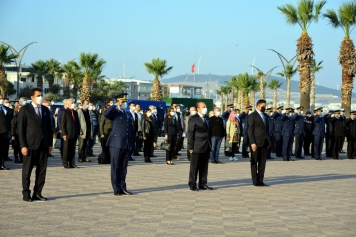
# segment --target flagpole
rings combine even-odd
[[[193,90],[194,94],[193,92],[193,98],[195,98],[195,92],[196,80],[195,76],[196,72],[195,74],[196,69],[195,71],[196,59],[196,52],[195,52],[194,67],[194,86]]]

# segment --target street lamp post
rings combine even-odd
[[[14,59],[15,63],[16,66],[17,64],[17,91],[16,89],[17,94],[17,98],[19,98],[19,81],[20,69],[23,56],[25,52],[29,45],[33,44],[38,42],[33,42],[28,44],[24,47],[18,52],[10,45],[4,42],[0,41],[0,43],[6,44],[10,49],[12,53],[18,55],[16,59]]]

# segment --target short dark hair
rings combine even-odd
[[[266,104],[266,100],[262,99],[259,99],[256,104],[256,106],[257,106],[264,103]]]
[[[6,97],[4,98],[2,99],[4,100],[8,100],[10,99]]]
[[[240,112],[240,109],[236,109],[234,110]]]
[[[135,106],[140,106],[140,104],[139,103],[135,103]]]
[[[31,88],[30,95],[30,96],[34,96],[36,91],[41,92],[42,92],[42,89],[38,88],[33,88],[32,90]]]
[[[130,106],[131,105],[135,105],[135,103],[134,102],[130,102],[129,105]]]

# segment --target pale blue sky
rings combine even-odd
[[[190,73],[196,52],[196,60],[201,56],[200,74],[231,75],[246,71],[251,72],[250,64],[256,56],[255,65],[265,72],[275,66],[279,66],[272,75],[282,70],[280,61],[276,54],[267,49],[274,49],[284,55],[288,60],[294,56],[296,51],[296,41],[301,33],[299,26],[286,25],[285,18],[276,7],[288,3],[296,4],[297,0],[214,0],[179,1],[165,0],[142,1],[136,0],[124,1],[118,0],[0,0],[0,17],[1,27],[0,40],[8,43],[18,50],[27,44],[34,41],[39,43],[29,46],[22,62],[29,64],[36,60],[54,58],[64,63],[79,56],[80,52],[96,52],[107,61],[103,74],[110,78],[123,76],[123,62],[127,66],[126,77],[134,76],[144,80],[153,78],[145,71],[143,63],[157,57],[167,60],[168,65],[175,67],[165,78]],[[333,88],[341,84],[341,68],[337,60],[340,44],[344,36],[342,29],[333,29],[324,18],[311,25],[308,31],[313,40],[316,61],[323,60],[324,69],[315,77],[318,83]],[[329,0],[323,10],[331,8],[336,10],[343,0]],[[350,38],[355,39],[356,34],[354,30]],[[292,79],[299,80],[299,74]]]

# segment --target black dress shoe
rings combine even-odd
[[[213,188],[206,185],[202,186],[199,186],[199,189],[206,190],[213,190]]]
[[[129,161],[135,161],[135,158],[134,160],[131,156],[129,159]]]
[[[296,157],[294,158],[301,159],[305,159],[305,157],[299,156],[300,157]]]
[[[354,157],[350,157],[347,159],[356,159]]]
[[[138,153],[133,153],[133,156],[142,156]]]
[[[79,167],[75,165],[71,165],[70,168],[79,168]]]
[[[155,155],[151,155],[151,157],[158,157]]]
[[[220,161],[218,160],[214,162],[217,164],[224,164]]]
[[[242,156],[242,158],[249,158],[249,156]]]
[[[118,196],[122,196],[121,195],[122,192],[120,191],[116,191],[115,190],[114,195]]]
[[[196,187],[190,187],[190,190],[193,191],[198,191],[200,190]]]
[[[258,187],[259,187],[259,184],[257,182],[253,182],[253,186]]]
[[[315,160],[322,160],[319,158],[315,158]]]
[[[51,154],[48,154],[48,157],[55,157]]]
[[[211,161],[212,164],[216,164],[218,163],[214,160],[215,161]]]
[[[289,161],[295,161],[292,159],[286,159]]]
[[[338,157],[333,157],[332,159],[337,160],[341,159]]]
[[[265,159],[275,159],[272,157],[268,157]]]
[[[0,170],[10,170],[10,169],[4,166],[2,166],[1,165]]]
[[[11,161],[13,160],[8,157],[3,160],[5,161]]]
[[[32,200],[35,200],[46,201],[49,200],[41,195],[42,194],[37,195],[34,194],[32,197]]]
[[[259,183],[259,186],[268,186],[268,185],[262,182],[263,183]]]
[[[176,154],[179,156],[181,156],[181,154],[179,153]]]
[[[29,194],[23,196],[23,201],[30,202],[32,202],[32,200]]]
[[[133,193],[126,190],[122,190],[121,194],[129,195],[133,195],[131,194]]]
[[[64,167],[64,169],[69,169],[69,167]]]

